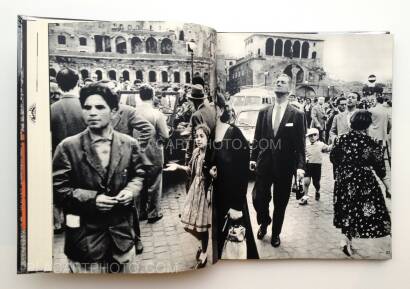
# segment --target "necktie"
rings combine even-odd
[[[281,107],[280,105],[277,105],[276,115],[275,116],[273,128],[274,136],[276,136],[280,123]]]

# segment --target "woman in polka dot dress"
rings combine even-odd
[[[380,186],[374,174],[374,171],[380,179],[385,178],[386,172],[383,157],[382,148],[367,135],[367,129],[372,121],[370,112],[363,110],[359,110],[353,114],[350,120],[352,130],[338,139],[336,141],[330,155],[330,159],[335,167],[334,208],[334,225],[341,230],[345,237],[342,243],[343,252],[348,256],[352,256],[352,238],[380,238],[391,234],[391,223],[390,218]]]

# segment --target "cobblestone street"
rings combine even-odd
[[[313,184],[310,188],[310,197],[308,205],[301,207],[292,192],[287,209],[281,237],[282,245],[278,248],[273,248],[270,243],[271,234],[269,226],[267,235],[261,241],[256,238],[258,227],[256,220],[256,213],[253,208],[251,197],[251,193],[254,183],[250,182],[248,189],[248,202],[254,234],[259,253],[261,259],[313,258],[326,259],[339,259],[348,258],[342,252],[339,246],[342,235],[333,225],[333,179],[332,166],[327,155],[325,155],[322,169],[321,192],[321,201],[315,201]],[[195,265],[195,254],[200,242],[183,230],[179,217],[185,198],[185,189],[182,177],[176,174],[170,174],[165,177],[165,183],[162,201],[163,219],[154,224],[149,224],[145,221],[140,222],[141,232],[141,237],[144,247],[143,253],[137,256],[135,271],[139,273],[152,273],[187,271]],[[391,237],[376,239],[354,239],[353,244],[355,251],[354,258],[384,259],[391,257]],[[64,239],[64,234],[55,235],[54,252],[54,271],[59,272],[68,272],[67,259],[63,253]],[[391,201],[386,199],[387,205],[390,211]],[[210,247],[207,252],[213,252]],[[271,213],[273,208],[271,203]]]
[[[277,248],[273,248],[270,243],[271,235],[271,226],[268,227],[268,232],[262,240],[257,240],[256,235],[259,227],[256,221],[256,213],[253,208],[251,197],[251,192],[253,188],[253,182],[248,185],[248,204],[251,216],[253,231],[258,249],[259,255],[261,259],[276,259],[297,258],[301,259],[308,258],[333,259],[348,258],[340,249],[341,232],[333,226],[333,178],[332,165],[329,160],[328,154],[325,154],[322,168],[321,191],[321,196],[320,201],[315,201],[314,198],[315,191],[311,183],[309,193],[310,197],[308,205],[304,206],[300,206],[295,198],[295,194],[292,193],[287,209],[281,235],[281,246]],[[391,237],[385,237],[377,239],[353,239],[353,248],[356,249],[354,257],[356,259],[368,258],[375,259],[383,259],[391,257]],[[390,212],[391,201],[386,198],[386,203]],[[272,203],[271,201],[270,211],[272,216]]]
[[[196,239],[184,230],[179,217],[181,211],[184,204],[185,196],[185,185],[183,182],[183,177],[174,173],[164,177],[164,183],[169,185],[164,186],[164,191],[161,205],[164,216],[161,220],[153,224],[149,224],[145,221],[140,222],[141,236],[144,248],[143,253],[137,256],[136,260],[135,273],[155,273],[174,272],[190,270],[196,263],[195,256],[199,243]],[[67,258],[63,252],[64,242],[64,234],[55,235],[54,250],[54,268],[55,272],[68,272]],[[210,241],[208,252],[212,252]],[[208,259],[210,264],[211,257],[209,253]]]

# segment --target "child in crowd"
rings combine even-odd
[[[168,164],[164,171],[184,170],[190,175],[192,180],[185,202],[181,217],[181,221],[184,225],[184,229],[201,241],[201,245],[196,255],[197,263],[196,268],[201,268],[205,266],[207,261],[207,251],[209,235],[209,230],[211,226],[211,199],[212,197],[210,191],[206,190],[205,179],[203,169],[204,159],[210,133],[210,129],[205,124],[199,124],[195,130],[195,143],[196,147],[193,152],[192,157],[187,167],[177,164]]]
[[[303,181],[303,187],[304,195],[301,199],[299,203],[301,205],[307,205],[309,197],[308,192],[311,181],[312,180],[316,191],[315,195],[315,199],[317,202],[320,198],[320,183],[321,175],[322,157],[322,153],[326,152],[330,152],[331,147],[320,141],[318,141],[319,137],[319,133],[318,129],[314,128],[309,128],[306,136],[310,139],[306,144],[306,170],[305,175]]]

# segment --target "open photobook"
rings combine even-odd
[[[223,259],[391,259],[391,194],[392,68],[393,36],[386,32],[331,33],[221,32],[198,24],[154,21],[91,21],[18,16],[18,273],[41,272],[68,273],[164,273],[201,269]]]

